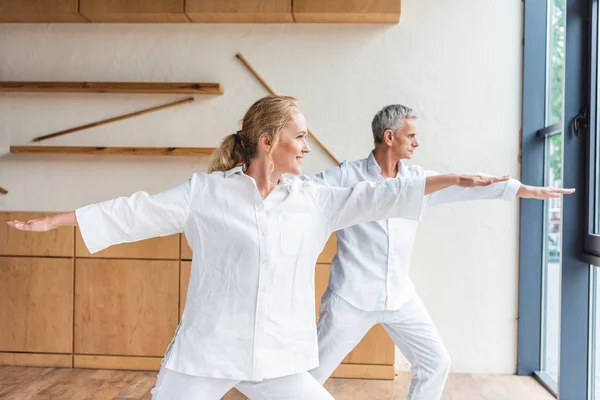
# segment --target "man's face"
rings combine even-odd
[[[401,129],[394,135],[392,142],[392,150],[395,158],[399,160],[402,159],[411,159],[415,150],[419,145],[417,138],[417,130],[416,119],[412,118],[406,118]]]

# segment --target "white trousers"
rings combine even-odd
[[[259,382],[239,381],[235,380],[198,377],[184,374],[168,369],[163,366],[159,373],[156,385],[152,390],[152,400],[220,400],[230,389],[235,388],[252,400],[333,400],[333,398],[322,385],[318,382],[307,372],[266,380]]]
[[[319,312],[320,316],[318,324],[319,356],[320,366],[308,372],[321,383],[325,382],[348,354],[375,324],[381,323],[388,334],[411,364],[411,371],[415,373],[409,391],[408,400],[437,400],[441,397],[450,367],[450,358],[428,313],[421,299],[417,297],[398,310],[388,311],[366,311],[356,308],[328,289],[324,294]]]

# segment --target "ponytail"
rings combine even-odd
[[[219,147],[212,153],[210,165],[208,171],[210,173],[214,171],[226,171],[240,165],[247,167],[244,157],[241,140],[239,133],[226,136],[221,142]]]

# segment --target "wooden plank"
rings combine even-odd
[[[330,263],[333,259],[337,252],[337,246],[336,235],[334,232],[330,237],[321,253],[318,258],[317,263]]]
[[[170,103],[133,112],[86,124],[37,137],[32,140],[33,142],[37,142],[83,130],[92,128],[108,124],[154,112],[192,102],[195,98],[191,97],[189,98]]]
[[[75,354],[134,356],[162,356],[171,340],[178,324],[179,261],[87,259],[76,259],[75,299]]]
[[[62,93],[130,93],[153,94],[194,94],[219,95],[224,93],[223,87],[218,83],[172,82],[64,82],[42,81],[4,81],[0,83],[0,92],[39,92]]]
[[[186,0],[186,6],[185,11],[191,22],[226,23],[270,23],[293,22],[292,9],[291,0]]]
[[[345,364],[343,363],[336,369],[332,375],[333,378],[346,378],[369,379],[394,380],[395,376],[394,366],[390,365],[355,364]]]
[[[56,213],[22,212],[0,212],[0,255],[17,256],[44,256],[67,257],[73,257],[74,251],[74,227],[63,227],[47,232],[24,232],[8,226],[7,222],[13,220],[25,221],[55,214]]]
[[[330,0],[326,1],[318,0],[295,0],[293,3],[293,14],[296,22],[315,23],[398,23],[400,18],[401,0]]]
[[[68,354],[72,352],[73,320],[73,259],[18,257],[0,257],[0,337],[0,351],[58,353]]]
[[[54,367],[71,368],[73,365],[73,356],[69,354],[47,354],[25,353],[6,353],[0,352],[0,365],[23,366],[48,367]]]
[[[84,242],[79,229],[77,227],[76,232],[76,251],[75,253],[78,258],[115,258],[132,259],[161,259],[165,260],[170,259],[175,260],[179,260],[179,234],[149,239],[137,242],[120,244],[113,246],[94,254],[90,254]]]
[[[190,22],[184,12],[184,8],[185,0],[146,0],[142,1],[136,0],[80,0],[80,7],[79,11],[81,15],[93,22],[110,22],[133,23],[186,23]]]
[[[82,355],[74,354],[74,368],[81,368],[105,369],[128,370],[159,371],[161,364],[162,357],[136,357],[114,356],[102,356]]]
[[[181,259],[184,260],[191,260],[193,255],[191,247],[190,247],[184,234],[181,234]]]
[[[194,157],[211,155],[215,148],[166,147],[93,147],[71,146],[10,146],[10,153],[58,154],[85,154],[108,155],[124,155],[147,156],[192,156]]]
[[[2,0],[0,3],[0,22],[21,22],[25,23],[34,22],[89,22],[78,13],[78,0]]]

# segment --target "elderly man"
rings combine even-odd
[[[435,400],[441,397],[450,367],[450,358],[423,303],[417,294],[409,277],[409,263],[419,221],[396,218],[360,224],[337,232],[337,254],[332,262],[329,286],[322,299],[318,329],[320,366],[309,372],[323,384],[346,356],[375,324],[381,324],[411,364],[411,369],[415,374],[408,393],[408,400]],[[414,165],[405,165],[403,160],[410,160],[418,146],[416,116],[410,108],[402,105],[389,105],[375,115],[372,126],[375,148],[367,158],[355,161],[347,161],[307,179],[331,186],[350,187],[361,181],[377,181],[398,176],[413,177],[437,174]],[[574,192],[572,190],[526,186],[513,179],[486,187],[466,188],[454,186],[426,196],[424,207],[459,201],[481,199],[502,199],[510,201],[517,197],[545,199]]]

